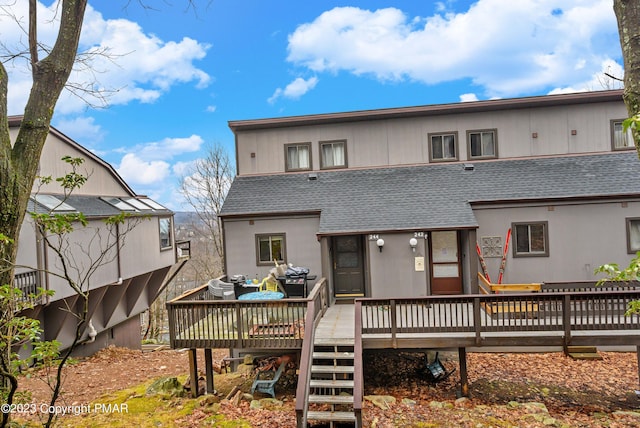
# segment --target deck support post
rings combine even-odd
[[[205,348],[204,351],[205,366],[206,386],[206,393],[211,394],[215,393],[214,384],[213,362],[212,357],[212,350],[209,348]]]
[[[638,378],[639,382],[638,384],[640,388],[640,345],[636,345],[636,354],[638,365]]]
[[[469,397],[470,395],[468,380],[467,366],[466,349],[465,347],[459,347],[458,350],[459,361],[460,371],[460,397]]]
[[[198,395],[198,381],[197,358],[197,349],[193,348],[189,350],[189,362],[190,384],[191,396],[196,399]]]

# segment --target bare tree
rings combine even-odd
[[[207,150],[205,157],[196,161],[181,180],[180,191],[189,205],[193,208],[199,220],[192,225],[196,232],[196,240],[191,244],[199,247],[197,252],[194,248],[194,256],[191,261],[197,271],[197,276],[201,278],[214,278],[222,273],[222,262],[224,254],[222,227],[219,216],[225,198],[235,174],[228,155],[224,148],[218,144],[212,144]],[[204,258],[198,256],[198,251],[204,250]]]

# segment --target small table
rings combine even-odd
[[[238,297],[238,300],[278,300],[284,298],[284,293],[280,292],[268,291],[259,291],[253,292],[243,294]]]

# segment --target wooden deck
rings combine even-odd
[[[189,348],[192,395],[198,395],[196,350],[205,348],[206,392],[213,392],[212,349],[227,348],[261,350],[300,349],[300,362],[296,403],[297,424],[303,427],[314,346],[352,346],[354,358],[353,410],[357,418],[361,415],[363,390],[362,367],[363,350],[384,348],[397,349],[459,349],[461,395],[467,395],[469,390],[466,367],[466,352],[494,348],[509,350],[519,347],[557,347],[565,350],[570,346],[634,346],[640,361],[640,316],[626,314],[629,303],[640,299],[640,289],[631,287],[602,291],[580,286],[583,291],[547,292],[543,290],[526,293],[485,294],[391,299],[357,298],[354,304],[333,304],[326,280],[322,278],[315,284],[307,299],[286,299],[275,301],[234,301],[214,300],[203,286],[167,303],[171,344],[172,348]]]
[[[625,314],[627,306],[632,300],[640,300],[640,289],[626,289],[614,291],[545,292],[510,294],[435,296],[401,299],[356,299],[355,304],[332,304],[326,282],[322,278],[307,299],[286,299],[275,301],[234,301],[212,300],[203,287],[168,303],[171,346],[175,348],[301,349],[312,319],[315,324],[314,336],[316,343],[361,340],[363,348],[438,348],[520,346],[617,346],[621,345],[640,346],[640,316]]]

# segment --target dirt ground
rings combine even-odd
[[[465,406],[476,409],[485,406],[503,406],[515,402],[542,402],[553,416],[570,422],[568,426],[595,427],[600,425],[592,419],[600,413],[623,412],[640,409],[640,401],[635,391],[639,389],[636,353],[599,352],[603,360],[590,361],[574,360],[560,353],[527,354],[493,353],[468,354],[468,369],[471,397]],[[116,348],[108,348],[65,369],[65,378],[61,402],[68,405],[95,401],[105,394],[131,387],[162,376],[179,376],[188,374],[188,355],[187,351],[165,350],[145,352]],[[392,395],[400,402],[404,397],[414,401],[409,413],[428,421],[435,402],[456,403],[459,378],[459,368],[455,354],[441,355],[442,362],[448,370],[456,370],[447,380],[434,384],[418,374],[421,368],[420,354],[373,352],[365,356],[365,395]],[[42,380],[42,374],[32,371],[20,379],[20,391],[29,391],[32,402],[47,403],[51,388]],[[366,427],[400,426],[395,422],[389,422],[390,415],[396,418],[406,417],[408,411],[401,405],[396,406],[395,412],[383,411],[365,401]],[[283,398],[292,411],[296,386],[288,385],[277,389],[278,398]],[[232,410],[227,407],[231,416],[240,414],[251,421],[251,411],[246,408]],[[214,361],[221,361],[227,354],[227,350],[214,350]],[[629,424],[607,424],[607,426],[640,426],[640,418]],[[490,414],[499,415],[498,407],[492,407]],[[203,362],[199,361],[199,368],[203,368]]]

